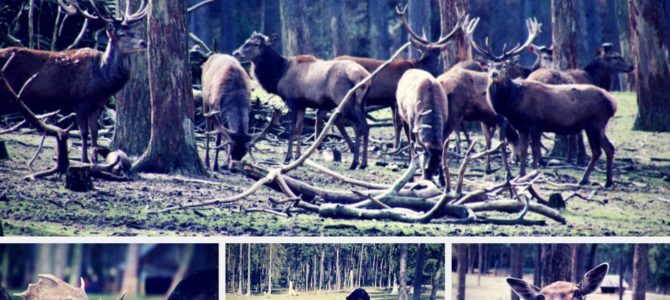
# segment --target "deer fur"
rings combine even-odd
[[[350,61],[324,61],[309,55],[290,57],[284,57],[271,47],[272,43],[270,37],[254,32],[241,47],[234,51],[235,57],[241,60],[250,60],[253,65],[253,73],[263,88],[268,92],[279,95],[288,107],[291,115],[291,128],[287,153],[284,162],[289,162],[293,157],[293,140],[297,138],[296,156],[300,156],[301,138],[305,109],[309,108],[327,111],[331,110],[339,105],[349,90],[369,75],[368,71],[358,64]],[[367,167],[367,151],[369,128],[366,119],[365,102],[366,94],[370,87],[369,83],[355,93],[354,98],[343,110],[341,115],[336,122],[341,132],[346,132],[344,128],[345,120],[349,121],[353,126],[356,136],[351,169]],[[359,154],[362,149],[362,156],[359,160]]]
[[[554,282],[542,288],[536,286],[522,279],[508,277],[506,281],[513,291],[523,300],[537,300],[541,299],[552,300],[581,300],[585,299],[586,295],[593,293],[597,290],[606,276],[609,268],[608,263],[604,263],[587,272],[580,283],[575,283],[564,281],[560,281]]]
[[[225,139],[226,153],[226,165],[242,159],[249,151],[252,146],[266,131],[268,127],[258,134],[249,134],[250,96],[250,88],[249,77],[237,59],[229,55],[219,54],[212,54],[202,66],[202,84],[203,112],[207,117],[207,131],[217,130],[213,170],[219,170],[218,159],[219,151],[222,144],[222,139]],[[205,163],[209,168],[209,137],[206,141]]]
[[[22,95],[22,101],[35,110],[54,110],[59,109],[65,112],[74,111],[81,135],[82,143],[82,162],[88,162],[87,138],[90,132],[92,149],[97,148],[97,123],[101,110],[108,99],[122,88],[129,79],[129,65],[125,62],[128,55],[146,49],[146,42],[135,36],[129,25],[146,17],[146,5],[132,15],[127,12],[123,19],[119,20],[100,15],[94,16],[80,9],[76,1],[73,1],[67,6],[59,0],[59,4],[71,15],[80,14],[95,20],[103,19],[107,24],[106,30],[109,41],[104,52],[89,48],[65,51],[45,51],[13,47],[0,50],[0,60],[4,75],[12,88],[17,92],[32,75],[39,73]],[[2,91],[1,99],[10,99],[8,92]]]
[[[446,148],[448,144],[446,142],[448,135],[444,134],[447,127],[449,116],[449,104],[446,95],[439,82],[428,72],[417,69],[411,69],[404,73],[399,82],[396,94],[399,115],[406,134],[410,137],[410,144],[413,148],[418,146],[424,149],[424,162],[421,166],[423,171],[423,179],[431,180],[437,171],[440,175],[440,183],[449,189],[449,176],[447,162],[448,153]],[[447,179],[445,183],[445,174]]]
[[[350,294],[346,297],[346,300],[370,300],[370,298],[368,294],[365,290],[361,288],[357,288]]]

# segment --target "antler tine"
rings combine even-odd
[[[424,44],[428,44],[431,43],[424,39],[411,29],[411,27],[407,19],[406,15],[408,8],[408,4],[401,8],[401,4],[396,7],[396,13],[400,18],[403,25],[408,32],[412,38]]]
[[[470,44],[474,50],[487,59],[493,59],[494,57],[489,50],[480,48],[474,40],[473,34],[480,20],[478,17],[471,20],[466,19],[463,24],[464,28],[463,28],[467,38]],[[485,43],[488,44],[488,37]]]
[[[141,20],[147,15],[148,11],[148,5],[145,0],[141,0],[140,6],[137,11],[131,14],[129,9],[129,5],[126,6],[126,11],[124,15],[124,21],[129,24],[129,23],[136,22]]]
[[[87,11],[81,8],[79,4],[76,0],[69,0],[67,4],[62,0],[58,0],[58,3],[62,8],[68,15],[75,15],[79,14],[86,18],[93,20],[98,20],[100,16],[96,16],[91,14]],[[97,11],[97,9],[94,5],[94,9],[96,9]],[[102,18],[101,15],[100,18]]]
[[[528,31],[528,36],[525,42],[521,45],[513,48],[507,52],[503,51],[503,57],[506,58],[519,55],[529,46],[530,46],[541,30],[541,23],[538,22],[536,18],[529,18],[526,22],[527,27]]]
[[[439,46],[441,46],[452,39],[459,30],[462,30],[462,26],[463,22],[467,22],[469,15],[468,15],[461,11],[457,9],[456,8],[457,17],[457,21],[455,25],[449,33],[445,36],[440,38],[435,44]]]

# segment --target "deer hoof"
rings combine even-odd
[[[588,179],[584,178],[585,179],[582,179],[579,181],[579,185],[589,185],[590,183],[590,181]]]
[[[349,168],[349,170],[353,170],[357,169],[358,164],[355,162],[351,164]]]

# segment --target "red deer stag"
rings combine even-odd
[[[254,73],[260,84],[266,91],[280,96],[288,107],[291,115],[291,128],[287,153],[285,159],[285,163],[293,159],[292,142],[297,138],[296,155],[300,156],[301,138],[305,109],[310,108],[325,111],[337,107],[350,89],[370,74],[362,67],[352,61],[328,61],[320,60],[310,55],[303,55],[292,57],[284,57],[272,48],[272,42],[270,37],[254,31],[241,47],[234,51],[234,56],[240,60],[248,60],[253,63]],[[369,83],[355,93],[355,98],[344,108],[336,125],[341,132],[346,132],[344,128],[345,119],[352,123],[356,134],[355,145],[353,151],[353,160],[349,169],[362,168],[367,167],[367,151],[369,128],[366,119],[365,102],[366,94],[369,89]],[[362,149],[362,157],[359,164],[359,153]]]
[[[398,83],[398,88],[396,93],[398,112],[404,129],[410,140],[411,149],[415,150],[417,146],[424,149],[424,161],[421,165],[423,172],[423,179],[431,180],[438,170],[441,185],[445,186],[447,191],[449,190],[449,175],[447,161],[447,137],[444,133],[449,115],[448,101],[445,93],[438,81],[428,72],[417,69],[412,69],[405,72]]]
[[[89,48],[57,52],[36,50],[24,48],[13,48],[0,49],[0,63],[4,64],[4,74],[12,88],[17,92],[32,75],[40,73],[23,93],[23,100],[29,107],[52,108],[75,112],[82,139],[82,162],[88,162],[87,138],[90,130],[92,149],[97,148],[97,121],[105,102],[123,87],[129,79],[129,67],[125,61],[127,55],[146,49],[145,41],[135,36],[130,27],[134,23],[141,21],[147,15],[147,6],[142,3],[141,7],[133,14],[127,8],[123,17],[118,19],[113,17],[106,9],[98,9],[92,1],[90,5],[97,14],[93,14],[82,8],[76,0],[70,0],[67,4],[60,0],[59,4],[68,15],[78,14],[90,20],[102,20],[106,25],[106,30],[109,41],[104,52]],[[127,0],[126,7],[130,7]]]
[[[579,183],[587,185],[590,174],[604,149],[607,159],[607,177],[606,186],[612,186],[612,172],[614,153],[614,147],[606,136],[606,128],[609,121],[616,111],[616,101],[606,91],[595,86],[574,84],[566,85],[548,85],[534,80],[512,79],[508,73],[510,58],[519,55],[533,40],[540,30],[541,25],[535,20],[527,20],[528,38],[524,44],[509,50],[503,49],[503,54],[497,56],[493,54],[489,44],[484,48],[478,47],[472,36],[479,19],[474,19],[467,25],[466,34],[474,50],[478,52],[489,60],[489,81],[487,91],[487,98],[492,108],[518,130],[520,138],[520,174],[525,175],[527,153],[529,138],[532,139],[532,149],[535,157],[539,157],[541,132],[552,132],[560,134],[575,134],[582,130],[586,131],[593,155]],[[534,168],[538,166],[538,159],[533,159]]]
[[[202,67],[202,81],[203,112],[207,117],[207,132],[213,129],[217,130],[213,170],[219,170],[218,157],[219,151],[222,146],[222,136],[225,140],[223,145],[227,148],[226,155],[226,166],[234,160],[239,161],[248,153],[255,142],[259,140],[271,125],[272,121],[258,134],[249,134],[250,94],[249,79],[246,72],[235,58],[229,55],[215,54],[209,57]],[[206,138],[206,146],[205,163],[209,168],[209,137]]]
[[[522,279],[508,277],[506,281],[513,291],[523,300],[540,300],[544,299],[551,300],[582,300],[586,299],[586,295],[590,294],[596,291],[606,276],[609,268],[608,263],[604,263],[585,273],[584,277],[580,283],[576,283],[564,281],[556,281],[542,288],[536,286]]]
[[[400,144],[400,134],[401,126],[397,111],[396,90],[401,77],[408,69],[421,69],[426,71],[434,76],[438,76],[441,72],[439,64],[439,58],[441,53],[451,39],[455,37],[460,27],[459,25],[465,17],[463,14],[459,14],[459,20],[454,28],[448,33],[435,42],[431,42],[420,36],[412,30],[406,17],[407,7],[401,8],[400,6],[396,8],[396,13],[399,17],[404,27],[409,32],[411,45],[422,52],[420,59],[400,59],[393,61],[390,65],[380,72],[372,80],[372,84],[366,100],[368,107],[390,107],[392,111],[393,121],[395,131],[394,142],[394,149],[397,150]],[[386,61],[368,58],[347,56],[340,56],[335,60],[348,60],[356,62],[370,72],[373,72]]]
[[[633,71],[634,67],[624,59],[622,55],[614,51],[612,44],[606,43],[596,50],[596,54],[589,64],[583,69],[573,69],[562,71],[552,69],[551,65],[546,65],[530,74],[528,78],[548,84],[592,84],[597,86],[606,90],[610,90],[612,86],[612,77],[618,73],[629,73]],[[583,137],[580,131],[576,136],[572,135],[568,137],[568,145],[567,160],[571,162],[574,151],[575,142],[577,146],[577,164],[583,164],[587,158],[583,141]]]

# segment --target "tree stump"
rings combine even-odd
[[[66,180],[65,187],[70,190],[77,192],[84,192],[92,190],[93,186],[91,178],[91,171],[89,166],[71,166],[67,168],[66,176]]]
[[[3,223],[4,222],[0,221],[0,237],[4,236]]]
[[[566,206],[565,200],[563,198],[560,193],[552,193],[549,198],[549,201],[548,206],[557,210],[564,209]]]
[[[9,155],[6,146],[5,141],[0,141],[0,160],[4,160],[9,159]]]

